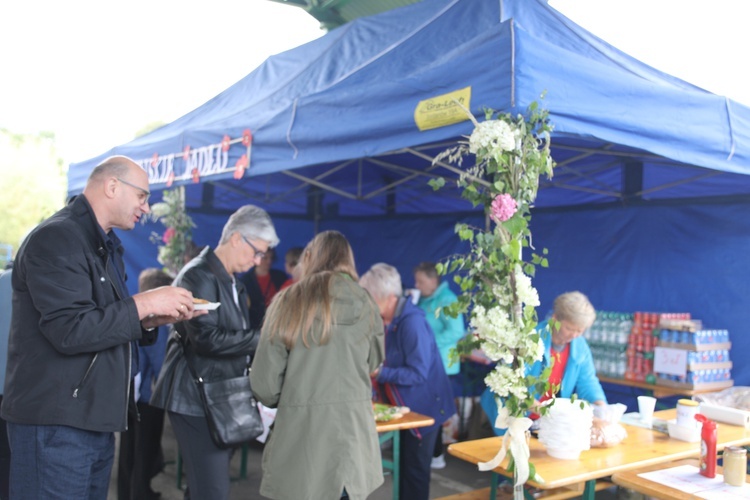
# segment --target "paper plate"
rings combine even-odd
[[[214,310],[218,308],[221,304],[222,303],[201,303],[199,304],[194,304],[194,310]]]

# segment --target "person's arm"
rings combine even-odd
[[[578,378],[575,385],[578,394],[580,398],[595,404],[606,404],[607,400],[605,394],[597,377],[592,355],[586,340],[582,339],[576,347],[580,349],[581,361],[579,368]]]
[[[369,369],[373,377],[377,376],[380,368],[385,358],[384,337],[384,330],[378,307],[372,299],[368,295],[367,299],[370,301],[365,305],[369,306],[370,312],[368,320],[368,324],[371,329],[371,333],[369,337],[370,344],[368,361]]]
[[[226,320],[221,319],[229,314],[219,309],[225,308],[237,315],[243,314],[232,300],[222,300],[219,290],[221,284],[217,283],[217,277],[201,268],[192,268],[182,275],[179,285],[191,291],[194,296],[213,302],[223,302],[218,309],[207,314],[181,323],[196,353],[205,356],[234,356],[253,353],[258,340],[259,330],[243,329],[241,320],[232,325],[226,324]]]
[[[386,365],[382,367],[377,375],[377,381],[383,383],[393,383],[401,385],[413,385],[422,384],[426,382],[432,357],[432,351],[429,344],[435,340],[424,319],[418,316],[413,316],[403,320],[399,326],[398,335],[393,338],[397,342],[403,358],[403,366],[389,366],[386,358]]]
[[[84,249],[77,240],[77,236],[59,228],[49,228],[36,234],[27,244],[24,257],[14,270],[24,282],[35,309],[40,313],[39,327],[42,334],[58,352],[68,355],[102,351],[141,338],[143,333],[135,303],[130,297],[103,305],[106,292],[101,286],[112,286],[106,276],[100,276],[103,270],[88,259]],[[52,253],[47,244],[39,241],[54,241],[59,243],[58,248],[71,249],[65,253]]]
[[[255,396],[265,407],[276,408],[279,402],[284,381],[289,352],[277,336],[270,342],[267,331],[263,331],[260,340],[252,365],[250,376],[252,389]]]

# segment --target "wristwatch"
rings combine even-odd
[[[146,332],[150,332],[155,330],[156,328],[156,326],[150,328],[146,328],[141,321],[142,327]],[[146,319],[150,319],[154,317],[155,316],[154,314],[150,314]]]

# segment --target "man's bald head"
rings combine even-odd
[[[134,167],[140,169],[142,168],[131,159],[125,156],[111,156],[94,168],[87,181],[87,187],[93,183],[101,183],[110,177],[123,178],[127,178],[129,173]]]
[[[149,189],[148,175],[144,169],[130,158],[123,156],[111,156],[94,168],[89,177],[83,193],[91,206],[99,224],[107,233],[111,228],[132,229],[135,223],[145,214],[149,213],[148,199],[150,194]]]

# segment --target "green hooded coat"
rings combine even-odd
[[[270,342],[265,327],[252,365],[251,378],[253,393],[265,406],[278,408],[276,418],[266,443],[262,462],[263,476],[260,492],[266,497],[287,500],[318,500],[339,499],[345,487],[351,500],[364,499],[383,482],[380,450],[372,406],[372,388],[369,374],[384,360],[384,330],[378,307],[366,291],[347,275],[335,274],[331,281],[331,290],[333,324],[328,343],[321,345],[311,341],[307,348],[300,338],[289,352],[277,335]],[[269,314],[288,314],[294,304],[284,302],[287,293],[283,293],[274,299],[283,301],[270,309]],[[313,328],[313,338],[319,338],[321,323],[316,318]],[[264,324],[269,324],[272,316],[268,316]],[[292,286],[305,286],[303,281]]]

